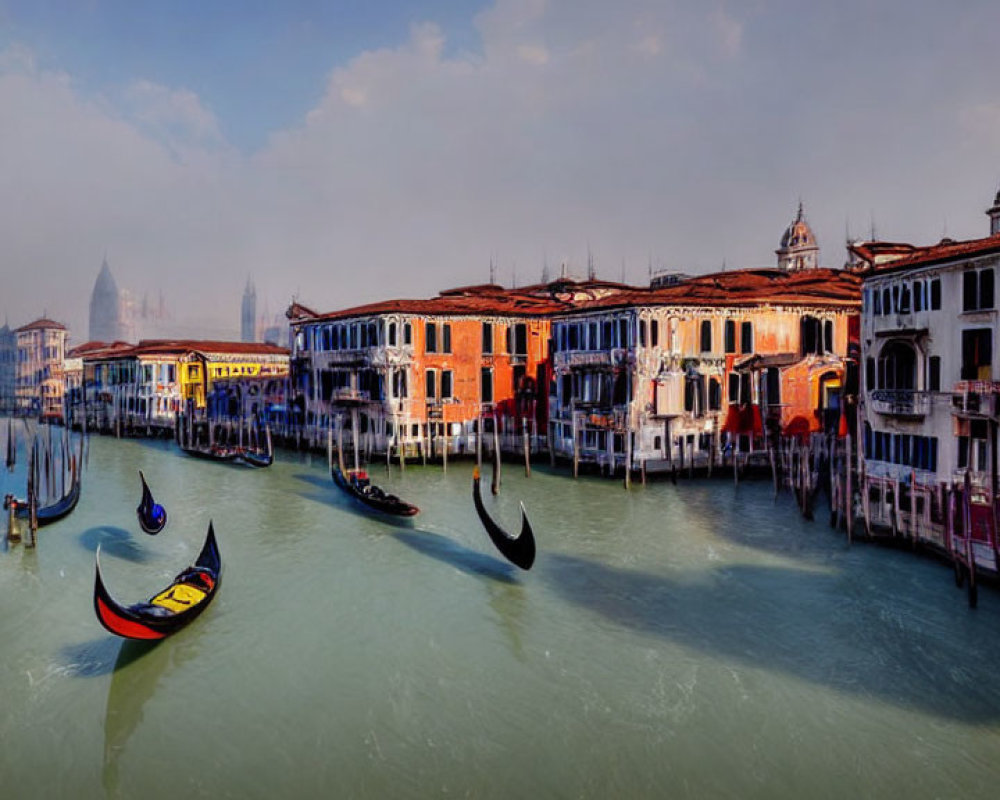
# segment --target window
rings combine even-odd
[[[482,322],[482,354],[493,354],[493,325],[489,322]],[[560,332],[564,334],[564,328],[562,328]]]
[[[915,389],[916,372],[916,356],[912,347],[906,343],[897,341],[891,342],[884,346],[879,357],[878,366],[879,375],[878,386],[883,389],[910,390]]]
[[[931,391],[940,391],[940,382],[941,360],[940,356],[930,356],[928,362],[928,389]]]
[[[450,323],[444,323],[442,333],[442,352],[447,353],[451,353],[451,327]]]
[[[931,310],[940,310],[941,306],[941,282],[939,278],[933,278],[930,283],[930,306]]]
[[[440,382],[440,396],[442,400],[453,398],[453,371],[449,370],[441,371]]]
[[[911,293],[909,284],[904,284],[900,287],[899,310],[901,314],[909,313],[910,311]]]
[[[735,338],[736,334],[735,322],[732,320],[726,320],[724,327],[724,338],[725,354],[736,353],[736,342]]]
[[[425,324],[425,353],[437,353],[437,329],[434,323],[429,322]]]
[[[514,326],[514,355],[527,356],[528,347],[527,346],[527,325],[524,323],[519,323]],[[596,335],[596,324],[593,329]]]
[[[405,398],[408,396],[406,371],[401,369],[393,371],[393,396],[396,398]]]
[[[926,286],[923,281],[914,282],[913,289],[913,306],[915,312],[920,312],[925,308],[924,294]]]
[[[739,400],[740,376],[736,373],[730,373],[728,377],[728,402],[731,404],[737,404]]]
[[[701,324],[701,335],[700,350],[704,353],[711,352],[712,348],[712,328],[710,320],[703,320]]]
[[[821,330],[820,321],[812,316],[807,315],[802,317],[800,325],[801,334],[802,352],[803,355],[822,353],[822,346],[820,332]]]
[[[639,347],[646,347],[646,320],[639,320]]]
[[[658,346],[658,320],[650,320],[650,346],[654,347]]]
[[[708,406],[709,410],[717,411],[721,409],[722,400],[721,393],[721,384],[717,378],[713,377],[709,378],[708,393]]]
[[[765,395],[765,405],[773,406],[777,406],[781,403],[780,380],[780,370],[774,366],[765,371],[764,389]]]
[[[411,323],[408,322],[404,324],[403,333],[403,345],[412,345],[412,328]]]
[[[994,308],[994,277],[992,267],[980,270],[968,270],[963,275],[963,311],[973,311]]]
[[[746,321],[741,324],[741,352],[744,354],[748,354],[753,352],[753,341],[752,322]]]
[[[485,367],[481,369],[481,402],[485,403],[489,403],[493,402],[493,374],[491,369]]]
[[[436,376],[436,371],[432,369],[428,369],[425,374],[426,380],[426,384],[425,388],[426,392],[426,398],[431,401],[437,397]]]
[[[992,329],[969,329],[962,331],[962,363],[960,379],[965,380],[991,380],[992,350]]]
[[[823,325],[823,345],[825,352],[835,353],[834,338],[834,326],[832,320],[826,320]]]
[[[865,386],[866,390],[871,391],[876,388],[876,378],[875,359],[871,357],[866,358],[865,381]]]
[[[395,322],[390,322],[388,326],[388,346],[396,346],[397,342],[397,326]]]

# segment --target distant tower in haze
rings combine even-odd
[[[119,290],[105,258],[93,289],[90,304],[88,339],[92,341],[113,342],[122,338]]]
[[[789,271],[804,269],[814,269],[818,267],[818,260],[819,248],[812,230],[804,218],[802,203],[800,201],[796,218],[788,227],[782,237],[779,249],[775,251],[778,258],[777,268]]]
[[[241,341],[246,342],[256,342],[256,337],[257,320],[256,317],[256,295],[255,288],[249,276],[242,299],[241,320]]]

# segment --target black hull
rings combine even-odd
[[[156,503],[146,482],[143,473],[139,471],[143,491],[141,503],[137,509],[137,516],[141,529],[148,534],[155,535],[162,531],[167,521],[167,515],[165,509]],[[160,514],[155,513],[158,508]]]
[[[75,508],[79,500],[81,491],[79,480],[74,480],[68,493],[51,505],[38,508],[36,514],[36,518],[39,526],[49,525],[62,519],[70,514]],[[30,515],[30,507],[28,501],[15,501],[15,517],[19,519],[28,519]]]
[[[534,562],[536,554],[536,547],[532,529],[522,506],[522,522],[520,535],[516,538],[512,537],[501,527],[494,522],[485,509],[482,502],[480,487],[480,479],[477,471],[474,476],[473,489],[474,502],[477,513],[490,538],[502,555],[515,565],[525,570],[530,569]]]
[[[150,601],[129,606],[124,606],[115,601],[106,588],[102,578],[98,553],[96,564],[94,596],[95,611],[101,624],[111,633],[128,639],[147,640],[163,639],[184,627],[200,615],[216,596],[219,587],[221,575],[221,559],[212,524],[210,523],[206,539],[198,559],[192,567],[181,572],[167,589],[180,584],[192,584],[191,575],[194,570],[210,577],[211,585],[201,601],[187,610],[172,613],[161,607],[152,605],[151,600],[159,594],[153,595]]]
[[[386,495],[377,487],[370,487],[382,496],[368,494],[356,488],[335,463],[331,468],[331,475],[336,485],[348,494],[367,507],[388,515],[399,517],[412,517],[419,513],[419,508],[392,495]]]

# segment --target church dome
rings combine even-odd
[[[805,246],[809,247],[816,246],[816,239],[809,225],[804,219],[802,203],[799,203],[798,212],[796,218],[788,227],[785,231],[781,239],[780,247],[783,249]]]

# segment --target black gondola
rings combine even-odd
[[[141,470],[139,471],[142,487],[142,500],[136,510],[139,523],[143,531],[151,535],[158,534],[165,527],[167,520],[167,515],[163,506],[155,502],[147,483]]]
[[[38,526],[48,525],[62,519],[72,512],[78,503],[81,490],[75,454],[72,459],[71,474],[71,485],[63,496],[50,505],[37,507],[36,518]],[[31,515],[31,505],[35,490],[33,484],[29,487],[29,496],[27,500],[19,500],[11,494],[5,495],[3,507],[5,511],[13,508],[15,518],[28,519]]]
[[[493,521],[483,506],[480,489],[480,472],[477,466],[473,474],[473,497],[477,513],[489,536],[499,551],[512,563],[525,570],[530,569],[535,559],[536,547],[532,529],[522,503],[521,508],[522,520],[520,536],[513,538],[502,528]]]
[[[341,470],[340,465],[333,463],[331,467],[331,475],[337,486],[365,505],[386,514],[403,517],[411,517],[416,515],[419,511],[418,507],[402,500],[394,495],[386,493],[379,487],[371,483],[366,471],[358,469],[345,472]]]
[[[130,639],[155,640],[163,639],[187,625],[205,609],[217,593],[221,577],[221,558],[211,521],[204,544],[195,564],[182,571],[167,588],[152,597],[146,602],[123,607],[113,599],[103,583],[98,552],[96,562],[94,604],[99,621],[111,633]]]

